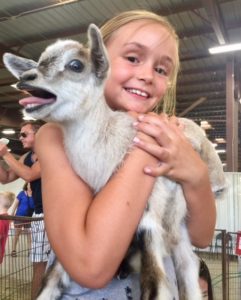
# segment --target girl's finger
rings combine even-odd
[[[135,145],[142,149],[143,150],[154,156],[159,160],[162,162],[168,162],[170,156],[168,150],[164,148],[159,145],[147,142],[142,139],[138,138],[140,137],[135,137],[133,141]]]
[[[171,134],[169,129],[167,128],[168,126],[166,125],[165,127],[164,125],[158,126],[156,124],[145,122],[135,122],[133,125],[137,130],[142,132],[152,137],[161,145],[166,146],[170,144],[173,133]]]
[[[169,123],[168,116],[165,114],[158,115],[154,113],[150,113],[146,114],[138,115],[137,119],[141,122],[144,122],[158,126],[161,126],[162,123],[166,123],[167,125],[168,121]]]
[[[176,136],[180,136],[182,138],[184,137],[183,130],[183,126],[180,125],[179,119],[174,116],[169,118],[165,114],[159,115],[152,113],[151,114],[141,115],[138,116],[138,124],[148,124],[152,125],[154,129],[156,125],[156,127],[161,129],[168,137],[175,140]],[[153,133],[156,134],[152,137],[157,137],[157,130]],[[141,127],[141,125],[140,126],[140,130],[145,130],[145,127]],[[151,132],[148,133],[151,134]]]
[[[169,173],[170,169],[170,168],[167,164],[163,163],[158,164],[160,165],[154,166],[147,166],[144,168],[144,172],[149,175],[154,177],[165,176]]]
[[[149,113],[147,114],[138,116],[138,120],[141,122],[145,122],[147,123],[154,124],[157,126],[161,126],[159,127],[166,125],[170,127],[171,129],[176,131],[177,132],[182,133],[183,131],[184,126],[180,118],[178,118],[175,116],[168,117],[166,114],[162,114],[158,115],[154,113]]]

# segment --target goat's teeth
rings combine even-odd
[[[32,108],[38,105],[39,104],[30,103],[32,104],[27,104],[26,108],[27,107],[28,108]]]

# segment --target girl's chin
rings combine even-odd
[[[152,107],[147,106],[149,105],[137,104],[132,104],[134,105],[129,105],[128,108],[129,111],[134,111],[138,113],[146,113],[152,110]]]
[[[131,101],[127,104],[130,110],[140,113],[146,113],[152,111],[156,104],[156,102],[152,99],[140,99],[142,100],[138,99],[135,101]]]
[[[153,105],[150,104],[150,103],[138,101],[119,101],[118,103],[119,105],[112,106],[111,108],[114,110],[129,111],[133,111],[139,113],[146,113],[152,110],[153,109]]]

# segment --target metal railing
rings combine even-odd
[[[39,227],[36,229],[33,225],[39,221],[43,221],[43,218],[21,217],[15,217],[11,216],[1,215],[0,220],[8,220],[9,224],[9,229],[5,247],[5,251],[2,262],[0,265],[0,300],[27,300],[31,299],[31,292],[32,272],[33,274],[31,255],[33,255],[37,249],[33,249],[33,245],[32,240],[33,234],[38,234],[44,231],[44,227]],[[18,228],[25,224],[30,223],[30,226],[22,226],[22,229],[19,235],[15,252],[11,250],[13,250],[14,240],[16,237],[16,230],[13,225],[15,220],[18,220]]]
[[[15,236],[15,230],[13,226],[13,220],[22,220],[22,222],[29,222],[33,225],[43,218],[33,218],[5,216],[0,216],[0,219],[8,219],[10,222],[10,227],[7,239],[5,252],[2,263],[0,266],[0,300],[29,300],[31,296],[32,264],[30,257],[30,253],[36,249],[31,248],[28,235],[34,234],[33,230],[37,230],[39,232],[44,232],[44,228],[32,229],[36,226],[32,226],[25,230],[20,235],[16,250],[16,255],[12,255],[12,247]],[[211,244],[205,249],[199,249],[195,248],[195,252],[205,261],[210,270],[215,300],[241,300],[241,257],[236,254],[237,232],[228,232],[225,230],[216,230]]]
[[[195,249],[196,253],[205,261],[210,271],[212,279],[212,283],[214,294],[214,300],[241,300],[241,263],[240,256],[236,255],[237,232],[228,232],[225,230],[219,230],[217,229],[214,236],[211,244],[205,249]]]

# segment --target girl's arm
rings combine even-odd
[[[16,213],[17,209],[19,205],[19,199],[16,197],[11,207],[10,206],[11,211],[11,215],[13,215],[13,217]]]
[[[212,239],[215,227],[216,219],[216,211],[214,195],[211,189],[207,166],[201,159],[184,135],[182,129],[178,124],[177,118],[172,118],[168,119],[166,115],[158,115],[152,113],[139,116],[139,122],[135,125],[138,130],[155,138],[158,144],[146,143],[141,140],[135,144],[139,147],[158,158],[160,162],[158,167],[149,165],[144,168],[145,173],[155,176],[164,175],[178,182],[182,185],[183,190],[187,204],[188,211],[187,224],[192,243],[198,247],[207,247]]]
[[[136,148],[126,157],[125,162],[121,168],[98,194],[94,196],[88,185],[75,174],[64,152],[61,130],[54,124],[46,124],[38,131],[36,142],[36,149],[41,167],[42,189],[45,220],[48,237],[55,252],[66,270],[74,280],[85,286],[95,288],[101,287],[113,278],[127,250],[145,207],[155,181],[154,177],[144,174],[143,169],[145,165],[157,163],[157,159],[143,150]]]

